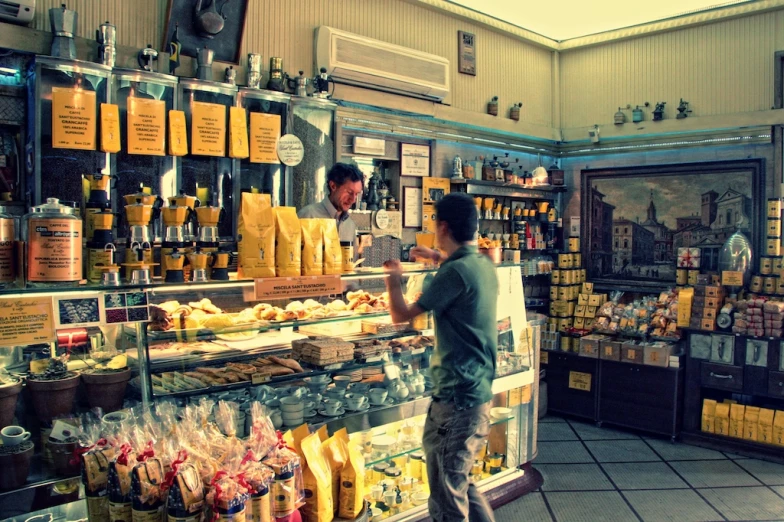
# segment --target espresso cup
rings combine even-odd
[[[372,499],[377,501],[381,501],[383,499],[384,489],[380,486],[372,486],[370,489]]]
[[[369,395],[371,403],[375,405],[382,405],[386,400],[388,396],[388,391],[385,389],[379,388],[375,388],[370,390]]]
[[[0,431],[0,436],[2,439],[4,446],[15,446],[30,439],[31,434],[21,427],[12,425],[4,428]]]
[[[368,402],[367,397],[363,395],[355,393],[349,393],[344,396],[347,407],[352,410],[358,410],[364,407]]]
[[[280,408],[282,412],[287,413],[301,413],[305,410],[305,405],[302,400],[298,397],[292,395],[280,399]]]
[[[337,400],[331,399],[327,399],[323,401],[323,407],[325,412],[330,415],[335,415],[340,409],[342,405],[342,402]]]

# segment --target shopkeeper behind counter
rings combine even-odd
[[[327,174],[328,195],[320,202],[314,203],[303,208],[298,213],[298,218],[332,218],[336,220],[340,239],[341,242],[354,242],[357,231],[356,225],[349,215],[349,210],[356,202],[358,197],[362,195],[364,177],[362,173],[356,166],[344,163],[336,163]]]

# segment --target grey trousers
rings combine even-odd
[[[489,412],[490,403],[464,410],[457,410],[452,402],[434,402],[429,409],[424,429],[423,444],[427,460],[427,470],[430,489],[429,510],[431,519],[435,522],[469,521],[474,522],[494,522],[493,511],[486,499],[469,480],[470,470],[482,442],[488,436],[490,428]]]

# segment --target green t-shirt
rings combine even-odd
[[[495,373],[497,341],[497,305],[498,283],[494,265],[487,257],[479,254],[474,246],[462,246],[443,263],[428,287],[424,291],[417,304],[424,310],[434,312],[436,336],[436,345],[430,365],[435,397],[445,401],[454,401],[458,409],[470,408],[492,400],[492,383]]]

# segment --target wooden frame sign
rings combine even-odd
[[[400,157],[401,157],[400,176],[407,176],[426,177],[430,176],[430,146],[426,145],[408,144],[402,143]]]
[[[458,70],[460,73],[469,75],[476,76],[476,37],[474,34],[463,31],[458,31]]]

